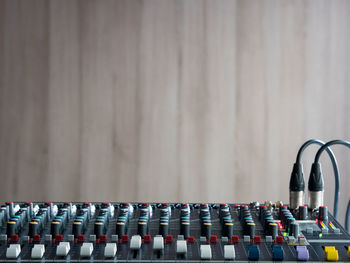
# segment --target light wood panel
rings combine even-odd
[[[350,11],[350,4],[347,0],[333,1],[174,1],[78,1],[0,0],[0,171],[1,183],[0,200],[85,200],[214,201],[287,200],[289,175],[298,147],[308,138],[316,137],[325,140],[350,137],[349,111]],[[348,151],[336,148],[336,152],[341,166],[342,176],[341,217],[348,198],[346,190],[350,184],[346,174],[350,171]],[[328,161],[324,156],[323,163],[327,185],[326,197],[328,205],[332,207],[333,176]],[[315,148],[306,153],[306,175]]]

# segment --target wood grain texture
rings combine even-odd
[[[329,1],[277,1],[273,0],[223,1],[163,1],[159,0],[83,1],[0,0],[0,176],[1,182],[0,201],[13,200],[48,200],[213,201],[288,200],[288,184],[291,168],[298,148],[305,140],[313,137],[325,140],[350,137],[350,124],[348,120],[350,92],[350,2],[346,0]],[[342,174],[340,217],[344,214],[350,180],[346,175],[350,172],[349,153],[346,149],[335,147]],[[325,175],[327,204],[332,207],[333,176],[326,156],[322,160]],[[316,146],[305,154],[305,174],[307,174]]]

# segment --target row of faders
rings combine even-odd
[[[103,261],[124,262],[167,262],[212,260],[216,262],[239,261],[311,261],[315,262],[328,261],[350,261],[350,237],[323,205],[315,210],[302,205],[292,210],[287,204],[267,202],[262,204],[255,202],[246,204],[168,203],[113,203],[87,202],[83,203],[59,202],[55,203],[49,202],[8,202],[0,207],[0,262],[99,262]]]

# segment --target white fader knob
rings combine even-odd
[[[201,245],[200,247],[200,251],[201,259],[211,259],[212,257],[211,249],[210,245]]]
[[[6,253],[6,258],[17,258],[19,255],[21,251],[21,247],[20,244],[9,244],[11,245],[7,248]]]
[[[31,258],[36,259],[41,259],[43,256],[45,252],[45,245],[43,244],[35,244],[33,248],[32,249],[31,254]]]
[[[154,236],[153,245],[153,250],[163,250],[164,248],[164,240],[162,236],[156,236],[155,238]]]
[[[224,258],[227,260],[231,260],[235,259],[235,250],[234,245],[225,245],[224,248]]]
[[[140,235],[133,235],[131,238],[130,245],[130,249],[133,250],[139,250],[141,247],[142,239]]]
[[[91,243],[83,243],[83,245],[81,247],[80,252],[80,256],[83,257],[90,257],[92,255],[93,249],[93,244]]]
[[[177,240],[176,245],[176,253],[179,254],[186,254],[187,252],[187,242],[184,240]]]
[[[67,256],[70,250],[70,243],[68,242],[60,242],[56,249],[56,255],[59,256]]]
[[[108,258],[111,258],[115,257],[117,250],[117,248],[116,243],[107,243],[104,251],[104,256]]]

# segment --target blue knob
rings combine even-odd
[[[260,254],[259,247],[256,245],[250,245],[248,248],[248,259],[251,260],[259,260],[260,256]]]

